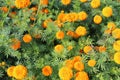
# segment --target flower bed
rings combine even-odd
[[[0,80],[120,80],[120,26],[120,3],[116,0],[58,0],[5,0],[1,0],[0,3],[1,7],[0,8],[0,62]]]

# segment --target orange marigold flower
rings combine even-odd
[[[70,13],[65,16],[67,21],[72,22],[79,20],[78,19],[78,14],[74,12],[72,12]]]
[[[79,56],[75,56],[73,59],[73,61],[74,63],[79,62],[83,59]]]
[[[63,80],[69,80],[73,77],[73,73],[71,69],[67,67],[62,67],[59,71],[59,77]]]
[[[76,76],[75,80],[89,80],[88,74],[86,72],[82,71],[77,73],[76,72]]]
[[[96,63],[96,61],[94,60],[90,60],[89,59],[88,64],[90,67],[94,67]]]
[[[78,19],[82,21],[87,19],[87,15],[88,16],[86,12],[84,11],[82,11],[78,13]]]
[[[107,17],[111,17],[113,13],[113,11],[111,7],[106,7],[104,8],[103,8],[102,12],[103,16]]]
[[[75,62],[74,65],[74,69],[76,69],[78,71],[83,71],[84,69],[84,64],[82,62],[78,61],[79,62]]]
[[[98,15],[95,15],[93,21],[95,22],[93,23],[100,24],[102,21],[102,17]]]
[[[116,52],[114,55],[114,61],[118,64],[120,64],[120,52]]]
[[[92,8],[98,8],[100,5],[100,0],[92,0],[91,3],[90,3]]]
[[[120,51],[120,40],[118,40],[114,42],[113,45],[114,50],[119,51]]]
[[[56,34],[56,38],[59,39],[63,39],[64,37],[64,32],[62,31],[58,31]]]
[[[27,68],[25,66],[21,65],[17,65],[14,69],[13,72],[13,76],[17,79],[24,79],[27,75]]]
[[[30,34],[25,34],[23,37],[23,41],[26,43],[30,43],[32,40],[32,38]]]
[[[45,76],[50,76],[52,74],[52,70],[51,66],[44,66],[42,69],[42,74]]]
[[[113,22],[108,22],[107,26],[108,28],[109,29],[114,30],[116,28],[116,24]]]
[[[63,24],[60,20],[55,20],[57,21],[54,21],[56,25],[60,28],[64,25]]]
[[[99,52],[105,52],[106,51],[106,47],[104,46],[100,46],[99,48]]]
[[[78,36],[82,36],[86,35],[87,32],[85,27],[84,26],[80,26],[76,28],[78,29],[75,30],[75,32]]]
[[[61,22],[65,22],[66,20],[66,15],[68,15],[63,12],[65,11],[61,11],[58,16],[57,19],[58,20]]]
[[[16,66],[12,66],[7,69],[7,74],[9,77],[13,77],[13,71],[15,67]]]
[[[56,45],[54,49],[55,49],[55,52],[60,53],[63,51],[64,47],[63,45],[59,44],[57,45]]]
[[[85,46],[83,50],[87,55],[92,49],[92,47],[90,46]]]
[[[42,12],[48,14],[49,12],[50,11],[46,8],[44,8],[43,7]]]
[[[114,29],[112,32],[112,36],[117,39],[120,39],[120,29],[118,28]]]
[[[53,21],[51,20],[53,19],[48,19],[44,21],[42,25],[43,28],[47,28],[48,23]]]
[[[67,5],[71,3],[71,0],[61,0],[61,2],[63,5]]]
[[[87,0],[79,0],[82,2],[87,2]]]
[[[48,5],[49,4],[49,0],[40,0],[40,4],[43,5]]]
[[[65,61],[65,66],[72,69],[74,65],[73,62],[74,64],[73,60],[69,60],[71,59]]]
[[[24,8],[29,6],[31,2],[29,1],[31,0],[15,0],[15,6],[18,8]]]
[[[12,39],[12,43],[11,48],[15,50],[19,49],[21,46],[21,42],[17,39]]]
[[[111,32],[111,29],[107,29],[103,32],[106,34],[111,34],[112,30]]]
[[[2,9],[1,10],[6,13],[8,12],[8,8],[5,6],[0,8]]]

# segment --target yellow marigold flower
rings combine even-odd
[[[65,61],[65,66],[72,69],[74,65],[74,64],[73,60],[69,60],[71,59]]]
[[[80,26],[76,28],[78,29],[75,30],[75,32],[78,36],[82,36],[86,35],[87,32],[85,27],[84,26]]]
[[[50,76],[52,74],[52,70],[51,66],[44,66],[42,69],[42,74],[45,76]]]
[[[23,37],[23,41],[26,43],[30,43],[32,40],[32,38],[30,34],[25,34]]]
[[[95,15],[93,21],[95,22],[93,23],[100,24],[102,21],[102,17],[98,15]]]
[[[116,29],[112,31],[112,36],[117,39],[120,39],[120,29],[118,28],[116,28]]]
[[[114,61],[118,64],[120,64],[120,52],[116,52],[114,55]]]
[[[48,5],[49,1],[50,0],[40,0],[40,4],[43,5]]]
[[[90,67],[94,67],[96,63],[96,61],[94,60],[90,60],[89,59],[88,64]]]
[[[75,56],[73,59],[73,61],[74,63],[79,62],[83,59],[79,56]]]
[[[116,24],[113,22],[108,22],[107,26],[108,28],[109,29],[114,30],[116,28]]]
[[[68,46],[67,48],[69,51],[73,49],[73,46],[69,45],[71,46]]]
[[[14,68],[13,73],[13,77],[15,77],[17,79],[24,79],[27,75],[27,68],[25,66],[21,65],[18,65]]]
[[[88,74],[84,71],[80,71],[82,72],[78,72],[77,71],[75,80],[89,80]]]
[[[7,65],[5,64],[7,63],[3,61],[1,64],[3,66]]]
[[[106,7],[104,8],[103,8],[102,12],[103,16],[107,17],[111,17],[113,13],[113,11],[111,7]]]
[[[57,45],[56,45],[54,49],[55,49],[55,52],[60,53],[63,51],[64,46],[60,44],[59,44]]]
[[[87,0],[79,0],[82,2],[87,2]]]
[[[15,0],[15,4],[17,8],[24,8],[29,6],[31,2],[29,1],[31,0]]]
[[[88,54],[92,49],[92,47],[90,46],[85,46],[83,50],[84,52],[84,53]]]
[[[106,47],[105,46],[101,46],[97,49],[99,49],[99,52],[105,52],[106,51]]]
[[[71,3],[71,0],[61,0],[61,2],[63,5],[67,5]]]
[[[71,69],[67,67],[63,67],[59,70],[59,74],[58,72],[60,78],[63,80],[69,80],[73,77],[73,73]]]
[[[16,66],[12,66],[7,69],[7,74],[9,77],[13,77],[13,71],[15,67]]]
[[[100,5],[100,0],[92,0],[91,3],[90,3],[92,8],[98,8]]]
[[[56,34],[56,38],[59,39],[63,39],[64,37],[64,32],[62,31],[58,31]]]
[[[82,11],[78,13],[78,19],[82,21],[87,19],[87,15],[88,16],[86,12],[84,11]]]
[[[74,64],[74,69],[76,69],[78,71],[83,71],[84,69],[84,64],[81,62],[79,61]]]
[[[119,51],[120,51],[120,40],[118,40],[114,42],[113,45],[114,50]]]

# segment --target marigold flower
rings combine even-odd
[[[87,0],[79,0],[82,2],[87,2]]]
[[[114,55],[114,61],[118,64],[120,64],[120,52],[116,52]]]
[[[23,41],[26,43],[30,43],[32,40],[32,38],[30,34],[25,34],[23,37]]]
[[[63,39],[64,37],[64,32],[62,31],[58,31],[56,34],[56,38],[59,39]]]
[[[15,6],[18,8],[24,8],[29,6],[31,2],[29,1],[31,0],[15,0]]]
[[[78,71],[83,71],[84,69],[84,64],[82,62],[78,61],[79,62],[75,62],[74,65],[74,69],[76,69]]]
[[[118,40],[114,42],[113,45],[114,50],[119,51],[120,51],[120,40]]]
[[[94,23],[99,24],[102,22],[102,17],[98,15],[95,15],[93,21],[94,19]]]
[[[104,46],[100,46],[99,48],[99,52],[105,52],[106,51],[106,47]]]
[[[92,49],[92,47],[90,46],[85,46],[83,50],[87,55]]]
[[[48,14],[49,12],[50,11],[46,8],[44,8],[43,7],[42,12]]]
[[[1,62],[1,65],[4,66],[6,65],[6,62],[2,61],[4,62]]]
[[[71,46],[68,46],[67,48],[69,51],[73,49],[73,46],[69,45]]]
[[[60,20],[55,20],[57,21],[54,21],[56,25],[60,28],[64,25],[63,24]]]
[[[0,8],[3,12],[7,13],[8,12],[8,8],[5,6]]]
[[[116,24],[113,22],[108,22],[107,26],[108,28],[109,29],[114,30],[116,28]]]
[[[114,29],[112,32],[112,36],[117,39],[120,39],[120,29],[118,28]]]
[[[14,69],[13,72],[13,76],[17,79],[24,79],[27,75],[27,68],[25,66],[21,65],[17,65]]]
[[[111,34],[112,30],[111,32],[111,29],[107,29],[103,32],[106,34]]]
[[[75,56],[73,59],[73,61],[74,63],[79,62],[83,59],[79,56]]]
[[[43,5],[48,5],[49,1],[50,0],[40,0],[40,4]]]
[[[47,28],[49,22],[52,22],[52,19],[48,19],[44,21],[42,25],[43,28]]]
[[[59,44],[54,47],[56,48],[54,48],[57,53],[61,53],[63,50],[64,46],[60,44]]]
[[[50,76],[52,74],[52,70],[51,66],[44,66],[42,69],[42,74],[45,76]]]
[[[106,7],[104,8],[103,8],[102,12],[103,16],[107,17],[111,17],[113,13],[113,11],[111,7]]]
[[[17,39],[12,39],[12,43],[11,48],[15,50],[19,49],[21,46],[21,42]]]
[[[78,14],[74,12],[72,12],[70,13],[65,16],[67,21],[72,22],[79,20],[78,19]]]
[[[7,69],[7,74],[9,77],[13,77],[13,71],[15,67],[16,66],[12,66]]]
[[[75,80],[89,80],[88,74],[84,71],[82,71],[77,73],[76,72],[76,76]]]
[[[87,15],[88,16],[86,12],[84,11],[82,11],[78,13],[78,19],[82,21],[87,19]]]
[[[94,67],[96,63],[96,61],[94,60],[90,60],[89,59],[88,64],[90,67]]]
[[[62,67],[59,71],[59,77],[63,80],[69,80],[73,77],[73,73],[71,69],[67,67]]]
[[[61,0],[61,2],[63,5],[67,5],[71,3],[71,0]]]
[[[73,60],[69,60],[71,59],[65,61],[65,66],[72,69],[74,65],[74,64]]]
[[[82,36],[86,35],[87,32],[85,27],[84,26],[81,26],[77,27],[77,29],[75,31],[76,34],[78,34],[78,36]]]
[[[100,0],[92,0],[91,3],[90,3],[92,8],[98,8],[100,5]]]

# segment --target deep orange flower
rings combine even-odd
[[[75,80],[89,80],[88,74],[86,72],[82,71],[77,73],[76,72],[76,76]]]
[[[8,12],[8,8],[5,6],[0,8],[3,12],[7,13]]]
[[[12,39],[12,43],[11,48],[15,50],[19,49],[21,46],[21,42],[17,39]]]
[[[44,21],[42,25],[43,28],[47,28],[49,22],[52,22],[52,19],[48,19]]]
[[[79,62],[75,62],[74,65],[74,69],[76,69],[78,71],[83,71],[84,69],[84,64],[82,62],[78,61]]]
[[[18,8],[24,8],[29,6],[31,2],[29,1],[31,0],[15,0],[15,6]]]
[[[51,66],[44,66],[42,69],[42,74],[45,76],[50,76],[52,74],[52,70]]]
[[[32,38],[30,34],[25,34],[23,37],[23,41],[26,43],[30,43],[32,40]]]
[[[48,5],[49,1],[50,0],[40,0],[40,4],[43,5]]]
[[[73,60],[69,60],[71,59],[65,61],[65,66],[72,69],[74,65],[74,64]]]
[[[64,32],[62,31],[58,31],[56,34],[56,38],[59,39],[63,39],[64,37]]]
[[[74,63],[79,62],[83,59],[79,56],[74,56],[73,61]]]
[[[99,52],[105,52],[106,51],[106,47],[104,46],[99,46]]]

